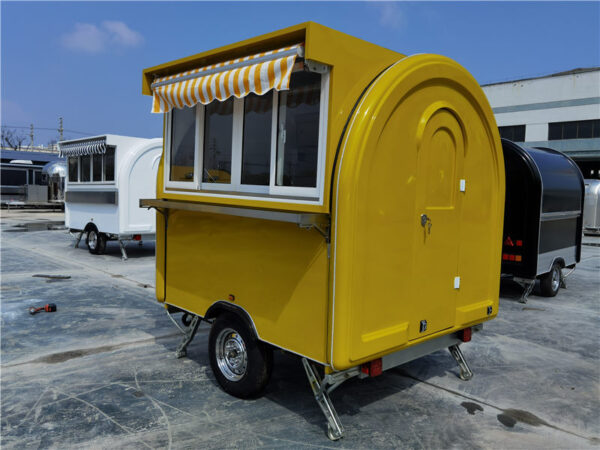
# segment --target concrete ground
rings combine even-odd
[[[188,358],[176,359],[173,353],[181,337],[154,297],[154,243],[128,246],[130,259],[122,263],[118,246],[110,242],[105,256],[92,256],[84,247],[73,249],[73,238],[59,228],[61,213],[3,210],[1,220],[1,448],[253,448],[257,447],[280,448],[599,448],[600,439],[600,238],[585,238],[581,263],[567,280],[567,286],[555,299],[532,295],[526,305],[518,303],[519,289],[511,282],[502,282],[500,314],[462,348],[476,376],[467,383],[457,377],[458,369],[447,351],[438,352],[372,379],[348,381],[332,394],[347,436],[338,442],[330,442],[325,435],[325,420],[310,391],[299,359],[276,352],[274,374],[263,398],[244,401],[228,396],[218,387],[208,363],[207,345],[208,327],[204,323],[188,351]],[[55,302],[58,312],[29,315],[26,308]],[[33,277],[37,275],[70,275],[69,279]]]

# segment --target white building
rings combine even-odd
[[[565,153],[575,160],[586,178],[600,178],[600,67],[573,70],[540,77],[491,84],[482,86],[493,109],[501,136],[530,147],[549,147]]]

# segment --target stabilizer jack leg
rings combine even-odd
[[[82,230],[78,235],[75,242],[74,247],[74,248],[78,248],[80,242],[84,233]]]
[[[128,258],[124,243],[122,240],[119,240],[119,243],[123,261],[126,261]]]
[[[531,282],[524,284],[524,290],[519,300],[519,302],[524,304],[527,303],[528,296],[530,295],[535,285],[535,281],[531,281]]]
[[[455,344],[447,348],[457,363],[460,369],[460,373],[459,376],[462,380],[467,381],[473,377],[473,373],[467,363],[462,352],[459,347],[459,344]]]
[[[176,357],[179,358],[185,357],[187,354],[187,347],[193,339],[196,333],[201,321],[200,316],[194,315],[191,321],[189,326],[184,330],[184,336],[175,353]]]
[[[328,381],[322,380],[314,365],[305,358],[302,358],[302,362],[308,378],[309,382],[314,394],[315,398],[326,418],[328,423],[328,427],[327,434],[330,439],[335,441],[343,437],[344,433],[344,429],[337,414],[329,396],[329,393],[334,389],[328,389]],[[336,388],[338,384],[331,386]]]

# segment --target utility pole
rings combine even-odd
[[[59,117],[59,126],[58,130],[59,136],[59,142],[62,141],[63,141],[63,130],[64,132],[63,123],[63,118],[61,117]]]
[[[32,124],[30,124],[30,144],[32,150],[34,146],[34,125]]]

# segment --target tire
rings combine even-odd
[[[90,228],[92,229],[89,229],[86,238],[86,244],[88,249],[91,254],[98,254],[99,240],[99,235],[98,231],[94,228]]]
[[[104,254],[106,249],[107,237],[107,235],[103,233],[99,233],[98,238],[98,249],[97,254]]]
[[[542,295],[546,297],[552,297],[556,296],[560,288],[561,276],[561,265],[558,263],[554,263],[552,267],[550,272],[544,275],[540,279],[540,290]]]
[[[212,370],[218,382],[225,392],[239,398],[246,398],[255,397],[263,391],[271,376],[273,361],[272,349],[256,339],[246,324],[237,315],[226,313],[217,317],[211,328],[209,338],[209,357]]]
[[[99,233],[94,227],[88,231],[86,239],[86,244],[90,253],[95,254],[104,254],[106,248],[107,236],[103,233]]]

